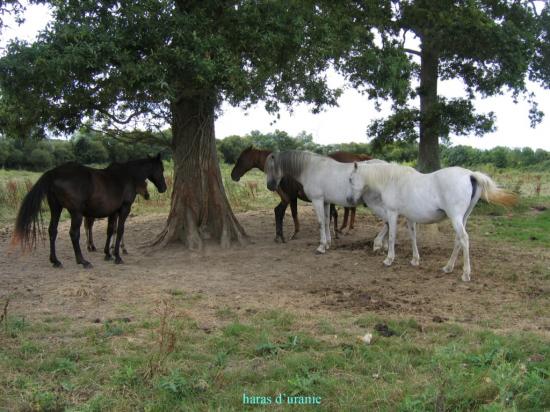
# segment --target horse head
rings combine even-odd
[[[363,180],[361,174],[358,169],[358,163],[354,161],[354,166],[350,175],[349,179],[349,183],[347,191],[346,200],[349,205],[356,205],[360,200],[363,194],[365,185]]]
[[[265,168],[267,188],[271,191],[275,191],[278,187],[283,176],[282,175],[281,169],[278,164],[277,154],[272,153],[267,156],[265,164]]]
[[[163,173],[164,170],[163,165],[161,158],[161,154],[158,152],[157,156],[152,157],[148,156],[149,164],[150,162],[151,168],[149,174],[147,177],[155,186],[160,193],[164,193],[167,189],[167,187]]]
[[[255,162],[254,155],[255,152],[252,145],[243,150],[240,155],[231,172],[231,176],[232,180],[238,182],[242,176],[255,166]]]

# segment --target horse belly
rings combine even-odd
[[[441,221],[447,216],[441,205],[441,200],[437,194],[432,191],[426,190],[419,184],[404,186],[390,194],[390,196],[382,195],[384,201],[391,209],[395,210],[401,215],[415,222],[423,224],[435,223]]]
[[[116,212],[121,206],[122,202],[119,196],[112,196],[92,195],[85,204],[83,210],[83,215],[91,217],[100,218],[109,216]]]

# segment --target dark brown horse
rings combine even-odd
[[[297,200],[310,201],[306,196],[300,183],[291,178],[283,177],[277,189],[281,202],[274,208],[276,227],[276,234],[275,241],[285,242],[283,231],[283,221],[286,209],[290,203],[294,226],[294,233],[290,239],[295,239],[300,229],[297,211]],[[239,181],[241,177],[251,169],[256,168],[264,171],[265,162],[267,157],[272,151],[256,149],[251,146],[242,151],[231,173],[232,180]],[[339,151],[327,155],[338,161],[345,163],[368,160],[373,159],[367,155],[358,155],[351,153]],[[345,208],[345,212],[343,225],[338,230],[337,219],[337,212],[335,207],[331,204],[331,216],[334,221],[334,226],[337,231],[341,231],[348,225],[348,215],[351,210],[350,229],[353,229],[355,217],[355,208]]]
[[[97,250],[93,240],[93,225],[96,219],[92,217],[84,217],[84,224],[86,239],[87,250],[92,252]],[[136,193],[139,194],[147,200],[148,200],[150,196],[147,187],[147,181],[136,182]],[[123,254],[127,254],[124,241],[124,237],[121,238],[120,248]],[[110,247],[111,252],[114,252],[114,243],[112,240]],[[116,235],[116,220],[115,220],[113,236]]]
[[[117,221],[117,230],[114,254],[116,263],[123,263],[119,253],[120,243],[124,233],[124,224],[136,195],[136,183],[149,179],[161,193],[167,191],[160,154],[155,157],[114,164],[105,169],[95,169],[72,162],[57,167],[43,174],[25,197],[19,210],[12,242],[21,244],[23,248],[35,246],[37,237],[41,225],[40,210],[42,201],[45,196],[49,205],[51,216],[49,227],[50,249],[50,261],[54,267],[60,267],[61,263],[57,258],[55,250],[58,223],[63,208],[67,209],[71,216],[70,235],[77,263],[88,269],[92,265],[83,258],[80,246],[80,228],[84,216],[96,218],[108,217],[107,238],[104,251],[106,261],[112,258],[109,247],[114,228],[115,221]]]

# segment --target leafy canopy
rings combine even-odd
[[[549,2],[492,0],[404,0],[385,2],[385,13],[376,23],[378,39],[374,46],[362,41],[373,33],[359,15],[356,22],[366,28],[356,38],[348,59],[342,60],[338,67],[346,74],[353,85],[378,102],[389,99],[393,102],[394,113],[386,119],[377,119],[369,125],[368,134],[378,139],[378,144],[395,138],[413,140],[419,137],[420,112],[413,101],[424,92],[418,86],[421,70],[420,54],[426,51],[437,57],[437,75],[440,80],[460,79],[464,83],[466,98],[438,99],[435,109],[430,115],[437,119],[439,136],[447,140],[450,135],[483,134],[494,129],[494,113],[478,114],[471,101],[476,96],[484,97],[498,95],[509,89],[515,99],[525,95],[532,105],[529,115],[533,126],[542,119],[542,115],[527,88],[527,78],[541,83],[546,87],[550,87],[550,7]],[[417,49],[409,44],[419,44]]]
[[[137,124],[146,120],[150,128],[170,122],[171,105],[179,100],[207,96],[245,106],[264,100],[268,110],[276,111],[281,103],[310,102],[317,111],[324,104],[335,104],[339,91],[328,89],[324,73],[333,59],[337,59],[344,53],[350,16],[332,2],[307,1],[197,0],[193,1],[145,0],[128,2],[112,1],[64,1],[52,0],[53,20],[32,45],[19,40],[10,44],[7,55],[0,60],[0,105],[7,128],[22,135],[34,124],[64,132],[74,131],[86,120],[106,127]]]

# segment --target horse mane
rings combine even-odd
[[[367,186],[374,188],[379,188],[387,186],[388,184],[398,182],[403,177],[412,173],[418,173],[414,168],[393,163],[380,162],[376,161],[368,161],[363,163],[359,170]]]
[[[311,160],[315,158],[323,159],[324,157],[308,151],[288,150],[290,151],[286,151],[278,153],[276,159],[281,171],[284,176],[289,176],[295,178],[300,176],[304,169]]]

